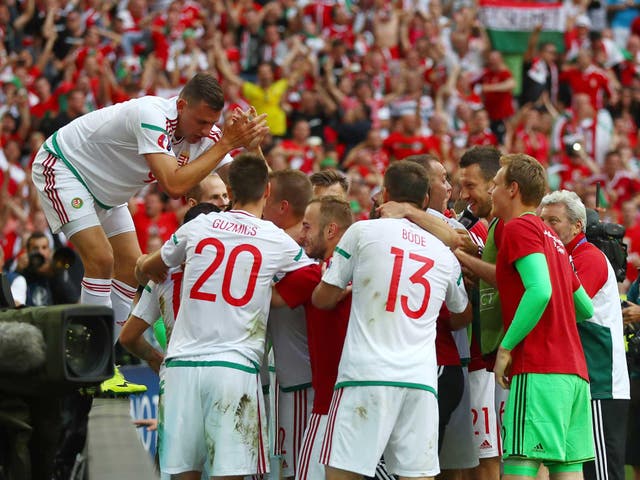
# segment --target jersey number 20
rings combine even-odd
[[[255,246],[248,244],[241,244],[236,246],[230,251],[224,273],[221,290],[223,299],[229,304],[233,306],[240,307],[246,305],[251,299],[254,293],[262,260],[261,252]],[[216,302],[217,294],[203,291],[202,288],[205,283],[215,272],[219,268],[223,261],[225,256],[225,247],[221,241],[215,238],[207,238],[200,241],[196,247],[195,254],[201,254],[204,248],[208,246],[213,246],[216,250],[216,255],[212,262],[192,286],[190,293],[190,298],[212,302]],[[249,254],[253,257],[252,267],[250,272],[246,289],[244,293],[241,297],[234,297],[231,292],[230,288],[236,262],[239,255],[245,252]]]
[[[409,299],[407,295],[400,295],[400,301],[402,310],[409,318],[416,319],[420,318],[425,312],[427,308],[430,295],[430,285],[428,281],[425,277],[426,273],[434,266],[434,261],[426,257],[410,252],[408,256],[410,260],[413,260],[422,264],[418,270],[409,277],[411,283],[421,285],[424,289],[424,295],[420,307],[416,310],[410,310],[408,303]],[[395,257],[386,306],[386,311],[391,312],[395,312],[397,301],[399,284],[405,256],[405,250],[395,247],[391,247],[391,254]]]

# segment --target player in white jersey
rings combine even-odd
[[[260,217],[269,191],[267,167],[262,157],[243,153],[232,164],[229,171],[230,188],[234,199],[234,210],[198,217],[179,229],[160,251],[140,260],[138,269],[155,280],[163,280],[167,269],[185,262],[181,303],[167,355],[165,379],[165,425],[160,453],[161,471],[186,479],[198,479],[206,461],[210,475],[239,477],[268,471],[264,421],[264,407],[258,371],[264,354],[266,323],[271,295],[271,281],[275,274],[294,270],[311,263],[302,250],[286,233]]]
[[[161,434],[164,414],[164,353],[157,350],[144,338],[143,333],[157,321],[161,319],[164,325],[166,334],[166,343],[170,341],[171,335],[179,309],[182,285],[183,269],[181,265],[168,270],[167,277],[164,281],[158,284],[152,281],[145,286],[140,298],[120,333],[119,340],[122,346],[137,357],[145,360],[154,371],[159,374],[159,387],[158,416],[159,434]],[[218,207],[210,203],[200,203],[188,210],[185,215],[183,224],[202,214],[220,211]],[[160,479],[169,480],[169,475],[163,474]],[[162,438],[158,436],[158,444],[162,443]]]
[[[167,345],[170,339],[180,303],[183,273],[182,265],[168,270],[166,279],[162,283],[149,282],[144,288],[140,296],[138,303],[134,306],[131,314],[124,326],[119,337],[120,344],[131,353],[141,359],[146,361],[155,372],[160,374],[161,384],[164,354],[156,349],[144,339],[143,335],[146,330],[161,318],[165,326]],[[187,211],[184,220],[184,224],[203,213],[206,214],[220,211],[218,207],[210,203],[200,203]]]
[[[212,76],[199,73],[187,83],[177,98],[166,100],[156,97],[144,97],[94,111],[75,120],[57,131],[45,141],[34,160],[32,177],[48,220],[54,232],[62,231],[73,243],[83,262],[85,274],[82,284],[81,303],[113,306],[116,324],[122,324],[128,315],[136,284],[132,269],[141,251],[135,236],[134,226],[126,204],[130,197],[147,184],[157,181],[165,192],[174,197],[181,196],[211,172],[231,150],[244,146],[254,147],[267,131],[263,117],[250,118],[249,114],[236,114],[235,121],[227,122],[222,136],[214,143],[220,132],[211,129],[220,116],[224,101],[220,86]]]
[[[462,470],[477,466],[478,462],[473,443],[474,439],[471,411],[468,366],[470,352],[467,329],[463,327],[449,333],[457,348],[459,364],[450,364],[454,358],[439,365],[439,389],[438,404],[440,409],[439,458],[442,479],[455,478],[459,477]],[[446,222],[453,228],[459,231],[464,230],[464,226],[454,218],[445,217],[452,190],[446,169],[434,155],[413,155],[404,159],[422,165],[428,173],[430,187],[427,199],[427,213]],[[436,348],[439,358],[448,359],[447,350],[444,339],[436,337]],[[453,392],[463,392],[461,396]],[[438,334],[445,335],[444,331]]]
[[[452,323],[469,322],[471,311],[462,281],[460,266],[451,252],[442,242],[406,219],[383,219],[357,222],[348,229],[337,246],[331,265],[313,294],[313,304],[320,308],[333,308],[352,280],[352,307],[323,446],[323,456],[328,480],[352,478],[354,474],[373,475],[378,460],[383,453],[389,471],[402,477],[431,478],[439,472],[437,449],[438,443],[437,371],[435,348],[436,318],[444,301],[452,314]],[[396,162],[385,172],[383,200],[406,202],[421,208],[429,186],[427,174],[422,166],[409,162]]]
[[[293,309],[286,307],[272,307],[269,314],[267,335],[272,345],[275,359],[277,386],[273,393],[276,397],[274,455],[279,456],[281,460],[281,473],[284,478],[296,476],[298,460],[308,419],[312,411],[314,392],[311,383],[311,370],[304,308],[300,307]],[[270,174],[271,192],[264,209],[263,218],[270,221],[287,232],[297,243],[301,244],[302,221],[306,207],[312,196],[312,186],[308,176],[298,170],[287,169],[274,172]]]

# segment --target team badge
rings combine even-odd
[[[170,140],[170,138],[165,134],[160,134],[157,141],[158,145],[162,148],[168,151],[171,151],[172,147]]]
[[[81,198],[77,197],[71,200],[71,206],[76,209],[80,209],[83,205],[83,201]]]

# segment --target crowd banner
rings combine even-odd
[[[536,26],[541,24],[542,28],[538,42],[553,42],[560,52],[564,50],[564,33],[566,29],[566,15],[561,3],[544,3],[529,1],[497,0],[480,0],[479,18],[485,27],[494,49],[504,53],[513,54],[521,54],[526,51],[529,37]]]

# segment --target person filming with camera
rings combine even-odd
[[[600,478],[621,480],[625,478],[624,467],[625,461],[625,434],[630,395],[630,388],[623,336],[623,324],[616,277],[613,267],[603,252],[587,240],[585,233],[587,225],[587,213],[584,205],[575,192],[562,190],[549,193],[542,199],[540,216],[546,225],[555,231],[569,254],[573,269],[593,303],[594,313],[592,317],[578,324],[578,330],[586,358],[590,384],[594,441],[596,451],[595,460],[584,463],[583,471],[585,480]]]
[[[46,306],[54,304],[50,280],[53,274],[52,261],[52,250],[48,239],[44,233],[36,231],[31,234],[27,239],[25,252],[18,257],[18,261],[17,270],[26,280],[27,285],[26,306]]]

